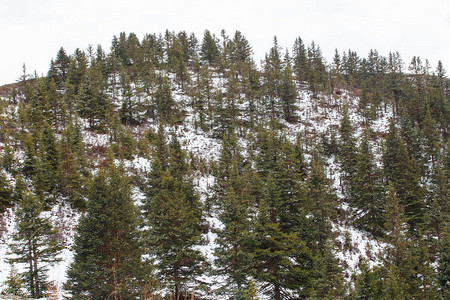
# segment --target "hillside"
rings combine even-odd
[[[252,59],[251,45],[240,32],[219,38],[206,30],[201,43],[193,34],[167,32],[163,35],[150,34],[139,40],[134,34],[114,36],[109,54],[100,46],[68,55],[62,48],[51,62],[47,77],[24,75],[18,83],[1,87],[1,121],[0,260],[0,291],[25,293],[35,299],[49,293],[70,297],[150,299],[194,294],[201,299],[291,299],[356,298],[362,295],[384,298],[406,295],[410,298],[444,299],[448,294],[448,223],[450,152],[448,140],[449,106],[448,81],[441,63],[434,72],[416,56],[406,69],[398,52],[384,58],[373,49],[365,59],[350,51],[336,54],[331,64],[327,64],[317,44],[305,45],[299,37],[290,52],[276,42],[258,67]],[[11,258],[18,273],[26,275],[21,281],[11,271]]]

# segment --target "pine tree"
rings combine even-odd
[[[354,178],[354,183],[355,187],[354,191],[355,199],[355,206],[357,210],[355,215],[356,219],[355,220],[356,226],[360,227],[366,230],[376,236],[382,236],[384,231],[384,221],[383,217],[384,203],[384,190],[381,180],[382,178],[380,170],[378,170],[375,164],[373,155],[371,152],[367,134],[364,134],[357,154]]]
[[[250,62],[252,53],[252,48],[247,39],[243,35],[240,31],[235,31],[233,39],[231,43],[231,59],[240,75],[244,74],[244,65]]]
[[[262,292],[267,295],[276,300],[287,299],[288,295],[309,287],[310,283],[311,263],[312,252],[301,239],[296,231],[289,232],[282,228],[277,219],[274,203],[266,204],[265,200],[261,200],[258,207],[257,216],[252,227],[250,236],[247,239],[246,245],[250,260],[251,275],[257,280],[260,281],[263,287]],[[273,186],[273,182],[268,182],[268,189]],[[271,201],[276,201],[272,194]],[[266,193],[272,193],[272,191],[267,190]]]
[[[161,77],[158,81],[157,89],[155,95],[155,104],[157,111],[158,116],[160,121],[164,123],[171,123],[179,121],[179,113],[177,107],[177,105],[172,96],[169,79],[166,77]]]
[[[57,85],[53,79],[49,85],[47,95],[48,101],[47,99],[48,105],[49,113],[49,122],[53,127],[58,134],[60,129],[65,123],[65,111],[64,102],[62,101],[62,97],[57,90]]]
[[[340,299],[345,295],[345,291],[342,266],[341,267],[337,258],[335,257],[330,244],[328,243],[321,250],[320,256],[316,258],[314,267],[318,272],[317,277],[313,284],[313,288],[311,294],[311,299]]]
[[[133,97],[133,92],[131,86],[131,81],[127,73],[122,69],[120,76],[122,103],[119,113],[121,122],[124,124],[135,124],[137,121],[137,105]]]
[[[88,64],[86,56],[84,52],[77,48],[74,53],[70,58],[70,62],[69,67],[67,74],[67,78],[70,84],[75,87],[75,92],[78,93],[78,88],[84,79],[88,68]]]
[[[393,184],[389,183],[388,194],[385,215],[388,246],[384,249],[383,258],[385,274],[383,275],[384,279],[384,296],[393,299],[404,299],[420,297],[433,299],[436,293],[432,283],[435,279],[435,275],[431,265],[427,247],[422,239],[420,232],[418,233],[407,231],[407,220],[405,217],[404,211]]]
[[[108,107],[108,99],[105,92],[103,76],[98,66],[94,65],[89,70],[84,73],[83,81],[78,85],[77,106],[79,115],[88,119],[90,128],[93,129],[102,129],[106,120],[106,115]]]
[[[436,277],[438,285],[438,294],[443,299],[450,297],[450,283],[448,279],[450,276],[450,219],[449,215],[450,201],[450,180],[450,150],[449,143],[446,147],[446,151],[441,156],[438,163],[437,162],[433,176],[433,206],[430,212],[431,226],[434,233],[433,235],[437,238],[437,253],[438,265]]]
[[[22,292],[23,284],[23,280],[16,267],[14,263],[13,264],[12,262],[10,271],[6,280],[4,283],[6,286],[6,290],[5,288],[4,293],[11,295],[18,296],[23,296],[23,290]]]
[[[45,170],[47,186],[47,191],[52,194],[56,193],[58,186],[58,181],[57,174],[60,161],[60,155],[57,143],[55,134],[52,128],[49,124],[45,122],[42,133],[42,139],[40,147],[41,148],[42,158]]]
[[[280,48],[276,37],[274,37],[273,45],[269,52],[266,56],[264,62],[262,75],[263,77],[263,89],[264,87],[266,113],[273,119],[276,119],[281,113],[281,106],[279,101],[281,93],[280,92],[281,87],[282,75],[283,64],[280,52]]]
[[[215,263],[218,268],[218,273],[226,276],[227,280],[221,288],[224,294],[227,294],[238,299],[242,299],[244,287],[248,284],[248,260],[246,255],[245,240],[250,224],[249,220],[250,212],[254,205],[251,193],[251,178],[253,170],[247,168],[242,170],[241,154],[237,146],[236,139],[234,135],[229,138],[225,135],[223,141],[223,146],[218,168],[217,183],[215,189],[215,196],[217,203],[219,213],[218,217],[225,227],[217,230],[217,234],[215,254],[216,258]]]
[[[67,55],[63,47],[61,47],[58,52],[55,61],[55,67],[57,71],[57,75],[55,79],[55,83],[59,86],[62,87],[66,81],[70,63],[70,59]]]
[[[385,278],[384,295],[392,299],[407,299],[407,295],[408,283],[405,279],[405,274],[407,274],[411,271],[408,264],[410,252],[408,250],[408,244],[405,238],[404,233],[405,221],[403,208],[397,196],[395,188],[393,184],[389,183],[385,215],[387,235],[390,246],[386,249],[384,266],[387,272]]]
[[[398,135],[397,130],[393,121],[391,121],[390,130],[387,137],[383,155],[384,176],[386,181],[391,181],[391,182],[395,189],[398,197],[405,210],[405,215],[410,226],[410,230],[415,230],[424,222],[424,209],[423,190],[419,184],[420,177],[418,169],[414,159],[409,157],[407,150],[403,141]]]
[[[436,274],[437,278],[438,286],[438,295],[443,299],[447,299],[450,295],[450,284],[449,280],[450,276],[450,234],[448,226],[443,234],[442,240],[440,246],[440,252],[438,269]]]
[[[341,185],[347,200],[348,201],[353,204],[356,201],[354,193],[355,185],[354,179],[356,168],[355,170],[356,164],[357,151],[356,142],[354,136],[354,129],[351,123],[348,110],[348,106],[344,105],[343,111],[343,115],[340,124],[339,131],[340,137],[339,139],[338,156],[342,173]]]
[[[241,298],[243,289],[247,282],[247,276],[248,261],[244,249],[244,243],[245,235],[249,227],[248,216],[248,208],[245,204],[249,202],[242,199],[240,194],[236,195],[236,193],[232,187],[230,187],[224,200],[219,218],[224,225],[223,229],[217,231],[217,234],[215,254],[216,258],[215,263],[218,268],[218,273],[225,275],[228,278],[221,288],[224,293],[236,298]]]
[[[6,143],[4,148],[3,150],[3,154],[1,157],[1,165],[5,171],[10,172],[14,172],[14,171],[16,164],[14,157],[14,152],[9,143]]]
[[[44,79],[40,78],[36,78],[30,103],[30,121],[32,125],[34,130],[38,131],[42,128],[43,124],[46,119],[47,115],[48,104],[47,99],[47,93]]]
[[[324,90],[326,87],[327,79],[327,75],[326,68],[322,54],[319,46],[312,42],[307,51],[307,57],[309,61],[311,69],[308,75],[307,82],[308,80],[310,90],[313,92],[313,97],[318,97],[318,92]]]
[[[3,213],[5,209],[11,205],[13,201],[13,193],[9,183],[8,182],[5,176],[1,171],[0,174],[0,213]]]
[[[362,261],[359,268],[361,272],[356,279],[354,292],[353,290],[351,299],[360,300],[371,300],[382,299],[382,292],[379,285],[380,278],[378,278],[377,273],[371,269],[366,261]]]
[[[431,165],[435,163],[435,160],[438,153],[439,138],[439,134],[437,128],[436,121],[432,118],[430,107],[426,111],[425,117],[423,123],[424,150],[428,157],[432,158],[430,161]]]
[[[400,135],[402,138],[408,151],[409,156],[414,158],[422,170],[423,168],[423,151],[421,143],[420,133],[417,129],[413,121],[412,121],[407,113],[404,113],[401,122]]]
[[[442,236],[444,233],[450,222],[450,217],[449,213],[450,205],[450,183],[448,179],[449,172],[445,170],[445,159],[442,154],[433,166],[431,177],[431,183],[429,187],[429,191],[430,203],[426,213],[427,227],[429,234],[436,238],[438,245],[442,240]]]
[[[308,80],[310,69],[310,64],[307,58],[306,48],[305,45],[300,37],[299,37],[295,40],[293,50],[293,67],[296,77],[297,81],[302,82],[304,82]]]
[[[333,220],[336,215],[336,195],[332,192],[330,180],[326,176],[322,160],[316,152],[310,164],[310,172],[306,184],[306,206],[308,213],[311,215],[308,219],[309,223],[309,233],[311,237],[311,249],[319,253],[326,251],[328,239],[331,237],[331,220]]]
[[[297,108],[295,104],[297,96],[297,90],[295,84],[293,80],[291,64],[289,54],[287,51],[285,58],[283,74],[283,78],[282,78],[280,91],[281,95],[280,95],[282,103],[283,111],[283,115],[285,120],[289,120],[294,118],[296,113]]]
[[[404,300],[410,299],[410,296],[406,292],[408,286],[403,277],[401,277],[399,269],[395,266],[391,266],[387,269],[387,273],[384,281],[383,292],[383,297],[387,299]]]
[[[255,181],[254,189],[261,190],[257,202],[256,215],[250,227],[250,233],[246,240],[246,246],[244,251],[248,253],[250,260],[249,266],[254,279],[261,283],[263,292],[275,299],[285,299],[290,294],[308,295],[311,287],[313,274],[313,255],[309,246],[310,242],[307,232],[308,221],[305,213],[306,209],[304,201],[305,192],[299,181],[304,180],[304,176],[301,159],[301,153],[285,139],[276,136],[272,129],[268,132],[262,131],[259,136],[260,152],[256,159],[256,165],[260,181]]]
[[[251,280],[248,287],[247,288],[244,292],[243,299],[244,300],[259,300],[259,298],[257,296],[257,291],[256,284]]]
[[[68,197],[68,202],[76,208],[85,209],[85,203],[84,195],[85,191],[84,186],[89,174],[87,170],[86,153],[85,145],[82,140],[82,137],[77,124],[72,124],[70,123],[62,133],[60,144],[60,153],[61,157],[58,171],[59,179],[61,186],[61,191],[64,196]]]
[[[217,39],[209,30],[205,30],[203,39],[200,52],[200,56],[204,62],[205,62],[210,66],[217,66],[219,59],[220,51],[217,44]]]
[[[147,198],[143,207],[147,227],[146,242],[151,255],[158,258],[156,266],[160,280],[173,290],[173,296],[178,297],[189,288],[189,284],[196,282],[195,278],[205,271],[206,263],[205,259],[197,247],[205,242],[202,234],[205,230],[203,212],[203,207],[188,177],[185,159],[179,144],[174,136],[168,150],[166,144],[162,124],[158,133],[158,137],[152,163],[152,170],[149,175],[148,181]]]
[[[26,193],[20,203],[20,207],[16,213],[18,230],[13,237],[13,244],[10,245],[11,250],[15,257],[10,259],[11,262],[16,263],[25,264],[25,272],[23,273],[25,280],[25,284],[32,298],[38,298],[44,296],[46,289],[48,265],[51,265],[61,260],[57,257],[62,248],[62,244],[56,237],[56,230],[53,229],[48,219],[42,218],[40,215],[43,210],[43,204],[38,198],[31,193]]]
[[[77,228],[77,234],[75,238],[74,253],[74,259],[68,270],[68,280],[65,287],[74,299],[84,299],[88,298],[103,299],[135,299],[145,284],[146,265],[142,260],[143,249],[140,243],[140,234],[138,230],[138,212],[132,201],[129,179],[122,173],[124,171],[108,162],[106,168],[100,170],[97,176],[92,180],[89,191],[89,200],[86,214],[82,217]]]
[[[438,289],[436,283],[436,279],[435,266],[433,266],[433,260],[429,252],[430,246],[429,242],[424,239],[420,238],[415,242],[415,246],[413,251],[414,259],[414,272],[415,276],[414,280],[414,284],[411,285],[410,293],[414,295],[415,297],[425,299],[436,299],[438,294],[437,293]]]

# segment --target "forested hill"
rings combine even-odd
[[[259,65],[252,58],[252,47],[242,33],[216,35],[206,30],[203,37],[167,31],[163,34],[148,34],[140,40],[134,33],[114,36],[109,52],[98,46],[68,54],[62,47],[56,54],[45,77],[29,75],[25,66],[19,82],[1,87],[0,116],[0,292],[38,298],[48,295],[78,299],[369,299],[449,299],[449,251],[450,105],[449,82],[441,62],[436,68],[417,56],[406,63],[397,52],[383,56],[373,49],[365,58],[351,50],[339,52],[327,63],[318,45],[296,39],[292,48],[278,45],[277,38]]]

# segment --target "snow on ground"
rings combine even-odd
[[[362,259],[367,260],[370,266],[379,265],[379,255],[385,247],[385,243],[380,242],[372,238],[366,233],[349,226],[337,224],[333,224],[333,231],[339,234],[335,241],[337,245],[337,250],[336,255],[341,261],[346,272],[346,279],[351,280],[351,275],[357,272]]]
[[[301,89],[297,103],[299,121],[294,123],[283,122],[287,129],[288,138],[293,141],[297,135],[302,135],[306,132],[315,134],[317,139],[321,133],[329,134],[333,131],[337,132],[340,122],[342,104],[347,103],[349,110],[349,115],[358,136],[362,133],[361,125],[364,121],[357,111],[359,98],[344,91],[339,95],[324,96],[320,94],[318,100],[308,91]],[[343,262],[348,272],[348,277],[357,270],[359,259],[364,258],[369,259],[372,264],[377,264],[376,254],[385,246],[372,239],[365,233],[344,225],[334,224],[334,230],[337,234],[336,241],[338,248],[337,255]],[[183,149],[207,163],[218,159],[221,148],[221,141],[212,137],[194,125],[196,116],[190,107],[186,106],[185,118],[183,123],[165,129],[166,133],[175,133],[178,138]],[[73,245],[74,229],[80,216],[64,204],[58,204],[51,211],[45,214],[61,232],[66,244],[66,248],[60,256],[63,260],[58,264],[50,268],[49,276],[50,280],[54,281],[60,290],[66,279],[66,270],[73,258],[71,249]],[[7,263],[8,245],[11,241],[11,236],[14,231],[14,214],[13,209],[8,209],[0,222],[0,292],[11,267]],[[206,172],[198,172],[194,177],[194,183],[203,203],[207,204],[208,199],[212,193],[211,189],[214,184],[214,177]],[[106,147],[110,136],[89,131],[87,122],[82,120],[83,138],[87,147]],[[130,173],[145,176],[151,168],[151,159],[136,156],[131,160],[124,161],[124,165]],[[333,180],[333,187],[341,199],[339,177],[339,169],[335,159],[331,158],[327,162],[327,176]],[[213,263],[216,234],[211,230],[205,235],[208,244],[199,247],[209,262]],[[372,123],[372,129],[377,133],[382,133],[387,131],[392,112],[388,106],[388,111]],[[223,228],[223,224],[218,220],[216,215],[209,215],[206,220],[211,229],[218,229]],[[145,198],[145,194],[135,187],[132,191],[136,205],[140,206]],[[174,90],[173,95],[175,100],[179,103],[187,103],[190,99],[179,90]],[[212,80],[215,89],[224,89],[226,85],[225,79],[215,76]],[[147,124],[133,129],[133,134],[139,133],[150,128],[157,132],[157,124]],[[214,290],[215,283],[223,281],[223,278],[204,276],[201,280],[210,283]],[[245,143],[240,140],[242,150],[246,149]]]
[[[364,119],[358,111],[359,97],[353,95],[346,91],[341,91],[341,95],[320,95],[314,99],[311,92],[307,90],[300,90],[296,104],[298,108],[297,114],[298,118],[298,122],[294,123],[285,122],[284,125],[288,126],[291,139],[306,132],[312,133],[316,133],[317,136],[322,133],[328,134],[334,131],[337,135],[342,116],[343,105],[346,104],[348,108],[349,118],[355,130],[355,136],[358,137],[362,134],[363,130]],[[371,122],[371,129],[376,133],[384,133],[388,131],[389,123],[393,114],[392,109],[389,105],[385,111],[377,118]]]
[[[95,133],[91,131],[87,130],[83,130],[83,141],[87,147],[94,147],[99,146],[106,147],[108,143],[109,137],[107,134],[103,134]]]

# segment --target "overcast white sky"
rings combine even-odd
[[[377,0],[373,1],[355,0],[277,0],[270,1],[238,0],[219,1],[209,0],[75,0],[2,0],[0,7],[0,32],[2,43],[0,49],[0,85],[16,81],[22,72],[22,64],[26,64],[29,73],[46,74],[51,59],[62,45],[70,55],[77,48],[86,49],[89,44],[95,45],[100,44],[108,51],[113,36],[123,31],[136,33],[140,39],[147,33],[162,33],[167,30],[194,32],[201,41],[204,30],[208,29],[218,36],[223,28],[231,35],[237,30],[241,31],[253,47],[257,63],[271,47],[274,34],[278,37],[279,45],[291,49],[295,38],[299,36],[308,44],[313,40],[320,46],[327,60],[331,60],[335,47],[341,52],[350,48],[365,58],[371,48],[378,50],[380,54],[386,55],[391,51],[399,51],[408,64],[413,55],[429,59],[434,70],[438,60],[442,60],[450,76],[450,0]]]

